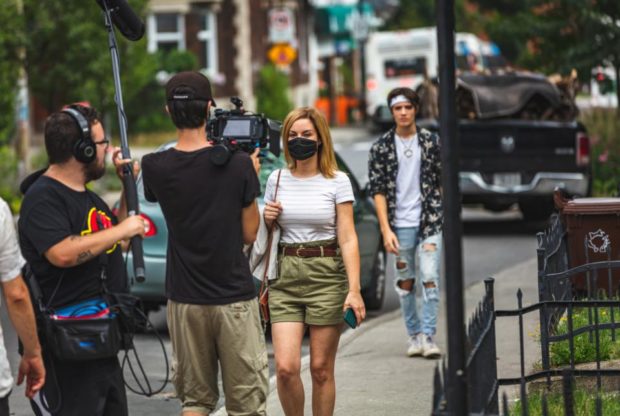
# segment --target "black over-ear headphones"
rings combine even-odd
[[[78,124],[80,132],[80,138],[75,143],[73,147],[73,154],[77,161],[87,164],[90,163],[96,159],[96,146],[91,137],[91,131],[88,121],[80,112],[73,108],[67,107],[61,111],[67,114]]]

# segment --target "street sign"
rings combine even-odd
[[[366,41],[368,38],[370,30],[370,25],[366,14],[359,13],[356,9],[351,16],[351,33],[353,38],[357,41]]]
[[[274,44],[283,43],[292,43],[295,39],[295,22],[292,10],[285,8],[276,8],[269,10],[268,16],[269,24],[269,42]]]
[[[297,56],[297,52],[295,48],[288,44],[276,44],[270,48],[267,55],[270,60],[276,65],[281,66],[288,66],[294,61]]]

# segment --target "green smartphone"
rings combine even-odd
[[[350,327],[354,329],[357,325],[357,319],[354,312],[352,308],[349,308],[345,311],[344,316],[344,320],[346,324]]]

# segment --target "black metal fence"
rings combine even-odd
[[[616,379],[616,393],[620,392],[620,368],[601,368],[601,338],[603,334],[610,334],[612,344],[617,342],[620,329],[620,300],[614,291],[618,283],[613,281],[613,270],[620,268],[620,260],[612,260],[612,241],[606,241],[606,261],[590,262],[588,242],[584,236],[583,244],[585,264],[570,268],[569,243],[575,253],[575,241],[569,242],[561,217],[557,215],[551,218],[549,229],[538,235],[538,303],[524,307],[521,289],[516,294],[517,310],[496,310],[494,299],[494,279],[485,279],[485,293],[467,326],[466,337],[466,371],[468,395],[468,412],[472,415],[499,415],[498,393],[500,386],[519,386],[519,409],[509,409],[506,395],[502,401],[502,414],[518,411],[522,415],[529,415],[529,400],[534,382],[538,387],[539,414],[549,415],[548,398],[552,395],[560,395],[563,403],[563,415],[575,415],[573,392],[576,380],[590,379],[595,381],[589,389],[588,394],[594,397],[595,405],[590,414],[603,415],[602,391],[604,379]],[[496,320],[507,317],[518,318],[520,373],[514,377],[498,378],[497,373]],[[524,316],[529,313],[537,313],[540,320],[541,369],[533,372],[526,370]],[[443,362],[441,368],[435,371],[432,415],[443,416],[451,415],[446,402],[447,373]],[[587,368],[577,366],[575,340],[579,337],[587,337],[588,342],[594,346],[594,362]],[[555,343],[566,343],[568,350],[568,362],[561,365],[552,362],[550,353]],[[574,324],[576,313],[587,314],[587,323],[579,325]],[[602,315],[606,315],[606,322],[600,322]]]
[[[600,301],[606,299],[618,298],[618,293],[614,291],[615,285],[612,274],[614,270],[620,268],[620,261],[611,259],[613,242],[608,241],[604,251],[607,257],[607,261],[589,262],[590,251],[587,239],[584,238],[583,245],[585,264],[569,269],[569,261],[567,235],[559,215],[554,215],[551,220],[551,225],[545,232],[537,234],[538,242],[537,256],[538,262],[538,278],[539,302],[543,304],[540,309],[541,341],[541,362],[543,369],[548,370],[550,366],[549,350],[551,343],[566,340],[573,335],[589,332],[590,342],[594,342],[593,335],[597,309],[596,307],[589,308],[588,319],[588,326],[580,329],[572,335],[572,330],[563,335],[555,335],[557,325],[560,319],[566,312],[568,307],[581,306],[586,307],[590,304],[562,303],[550,304],[545,302],[556,301],[570,301],[580,299],[586,301]],[[599,325],[599,329],[612,329],[612,339],[616,340],[616,328],[619,328],[614,308],[609,307],[611,323]],[[585,275],[585,281],[581,286],[585,286],[585,290],[576,290],[574,280]],[[571,324],[573,314],[569,311],[566,315]]]
[[[467,359],[468,401],[470,414],[481,415],[495,415],[499,413],[498,390],[500,386],[518,385],[521,415],[528,415],[528,385],[539,380],[545,380],[542,391],[542,414],[548,414],[545,409],[547,398],[552,386],[562,380],[565,415],[573,415],[572,387],[576,378],[590,377],[596,380],[596,393],[599,411],[596,415],[602,415],[600,404],[600,397],[602,390],[602,379],[608,377],[617,377],[620,384],[620,368],[601,368],[601,354],[600,347],[601,331],[620,331],[620,323],[616,322],[603,324],[599,322],[600,311],[620,307],[620,300],[586,300],[546,301],[527,306],[522,305],[522,293],[519,289],[516,296],[517,310],[494,310],[493,279],[486,279],[485,284],[486,292],[467,328]],[[567,329],[565,334],[547,336],[548,343],[567,341],[570,358],[567,366],[544,368],[538,371],[527,373],[524,350],[525,340],[524,315],[544,310],[562,309],[566,311]],[[520,373],[514,377],[502,378],[497,377],[495,325],[496,320],[505,317],[517,317],[519,323]],[[595,346],[595,369],[576,369],[574,338],[585,333],[589,334]],[[433,403],[433,416],[449,415],[445,398],[446,382],[445,364],[440,372],[438,367],[435,373]],[[577,328],[573,327],[573,318],[577,308],[586,308],[593,319],[593,324]],[[509,414],[506,400],[504,400],[503,413]]]
[[[497,376],[496,360],[488,357],[496,357],[495,320],[493,279],[485,279],[485,294],[476,311],[468,324],[466,334],[466,365],[468,392],[468,400],[470,412],[480,414],[498,414],[498,399],[497,395],[499,383]],[[434,381],[433,415],[448,415],[445,391],[447,386],[446,381],[445,363],[442,363],[442,370],[440,375],[439,367],[435,370]]]

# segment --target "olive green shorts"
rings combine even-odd
[[[222,383],[225,394],[226,411],[229,416],[265,415],[267,398],[269,390],[268,358],[263,330],[261,326],[257,298],[221,305],[186,304],[168,300],[167,317],[173,351],[172,380],[183,410],[208,415],[215,411],[219,399],[218,376],[218,363],[222,376]]]
[[[308,257],[284,256],[280,254],[278,258],[278,278],[269,284],[269,299],[270,319],[272,323],[285,322],[303,322],[310,325],[334,325],[343,322],[343,306],[348,290],[348,282],[342,257]],[[303,243],[303,247],[309,247],[326,244],[322,242]]]

